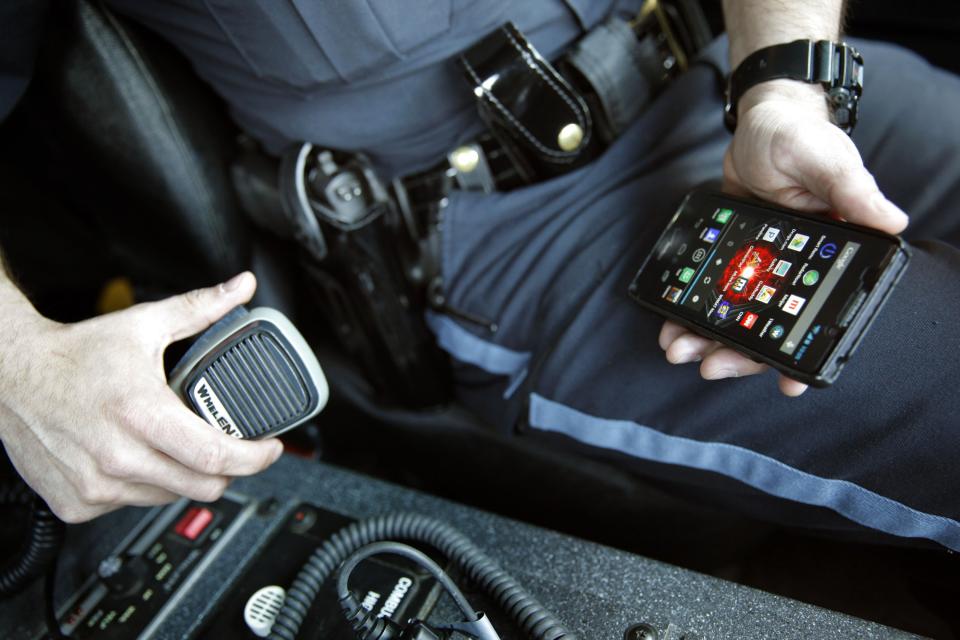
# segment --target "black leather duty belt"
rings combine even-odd
[[[493,324],[447,307],[439,271],[438,232],[451,190],[504,191],[539,182],[576,169],[594,159],[634,121],[639,114],[670,81],[688,68],[690,60],[713,37],[698,0],[646,0],[642,11],[630,22],[614,16],[584,35],[555,65],[545,59],[511,22],[502,26],[459,55],[458,61],[474,95],[486,131],[477,138],[453,149],[433,168],[393,180],[389,193],[420,248],[429,306],[489,328]]]
[[[436,202],[452,189],[503,191],[555,177],[588,163],[617,138],[666,84],[689,66],[689,61],[709,39],[710,32],[698,3],[683,0],[647,0],[641,13],[629,22],[614,16],[585,35],[555,65],[544,58],[512,23],[507,23],[462,53],[457,59],[475,96],[486,133],[450,151],[442,161],[428,170],[402,178],[395,186],[407,189],[410,203]]]
[[[441,403],[448,393],[442,355],[424,321],[423,310],[428,307],[496,333],[496,322],[451,307],[446,297],[441,266],[441,232],[448,195],[455,189],[502,191],[551,178],[582,166],[601,153],[632,121],[669,80],[687,68],[689,58],[711,38],[697,0],[645,0],[644,11],[631,22],[614,17],[585,34],[557,63],[547,62],[512,24],[502,26],[458,57],[487,129],[481,136],[452,150],[433,168],[384,183],[365,155],[318,148],[306,143],[284,155],[279,174],[280,206],[256,189],[256,173],[234,172],[245,208],[258,225],[295,239],[300,248],[300,260],[322,310],[345,349],[362,364],[369,380],[382,393],[393,393],[418,405]]]

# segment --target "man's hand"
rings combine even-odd
[[[0,347],[0,437],[17,470],[59,517],[68,522],[85,521],[124,505],[154,505],[173,501],[180,495],[205,502],[221,497],[231,477],[258,473],[274,462],[283,451],[278,440],[252,442],[235,439],[215,429],[191,412],[167,386],[162,363],[163,350],[172,342],[203,331],[232,308],[249,300],[257,284],[251,273],[244,273],[221,285],[134,307],[79,323],[63,325],[46,320],[33,311],[11,314],[13,332]]]
[[[822,88],[787,80],[778,80],[757,85],[745,94],[740,104],[737,131],[724,157],[724,190],[732,194],[750,195],[794,209],[820,213],[897,234],[907,226],[907,216],[883,196],[870,173],[866,170],[854,144],[844,132],[830,122]],[[666,322],[660,332],[659,343],[671,363],[702,361],[700,372],[704,379],[713,380],[759,373],[769,368],[717,343],[696,335],[675,323]],[[799,396],[806,389],[806,385],[781,375],[780,388],[788,396]]]

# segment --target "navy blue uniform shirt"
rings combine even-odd
[[[511,19],[545,56],[553,57],[613,10],[632,17],[643,0],[420,0],[412,3],[393,0],[352,0],[345,2],[314,0],[110,0],[110,6],[156,30],[188,55],[199,74],[226,99],[237,122],[275,154],[296,141],[307,141],[334,148],[365,151],[386,174],[406,173],[433,164],[459,142],[475,134],[480,126],[471,92],[453,58],[472,43]]]

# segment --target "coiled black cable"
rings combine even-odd
[[[419,514],[402,513],[387,515],[352,523],[331,536],[322,546],[315,549],[287,591],[285,601],[274,623],[269,637],[273,640],[294,640],[323,583],[344,560],[356,550],[372,542],[396,539],[422,542],[436,548],[460,568],[469,579],[498,603],[528,637],[537,640],[577,640],[577,636],[567,630],[550,611],[524,590],[518,582],[460,532],[443,522]]]
[[[354,552],[341,564],[338,572],[336,589],[342,611],[355,633],[358,640],[391,640],[396,637],[401,637],[406,630],[388,618],[380,618],[374,609],[366,610],[349,587],[349,578],[357,566],[369,557],[380,554],[389,554],[401,556],[411,561],[431,575],[454,601],[460,611],[464,621],[471,623],[480,619],[480,614],[472,607],[463,594],[447,573],[426,554],[419,550],[406,544],[392,541],[382,541],[367,545]],[[482,640],[501,640],[494,630],[490,635],[484,636]]]
[[[64,524],[51,512],[49,508],[30,488],[20,481],[0,485],[0,505],[13,506],[32,507],[32,515],[26,542],[21,552],[0,568],[0,597],[6,597],[17,593],[45,572],[58,553],[64,532]]]

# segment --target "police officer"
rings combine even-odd
[[[840,523],[960,549],[960,509],[949,488],[957,484],[955,419],[958,337],[951,329],[960,310],[957,202],[960,169],[952,151],[960,134],[960,82],[894,46],[861,43],[868,68],[867,100],[853,140],[831,122],[822,86],[786,79],[762,82],[739,96],[736,132],[732,139],[721,124],[721,96],[710,68],[698,65],[670,85],[600,158],[575,172],[504,194],[453,193],[444,218],[442,269],[450,305],[495,320],[500,329],[493,335],[440,313],[430,324],[456,363],[459,398],[504,432],[520,436],[599,455],[747,511],[836,527]],[[483,128],[450,58],[510,19],[547,58],[553,58],[611,13],[636,14],[639,1],[533,0],[426,0],[417,7],[381,0],[361,2],[189,3],[114,0],[111,5],[154,29],[179,47],[228,103],[237,122],[274,154],[299,141],[368,153],[385,179],[423,168]],[[221,493],[228,477],[258,472],[278,457],[278,442],[238,442],[199,425],[166,388],[159,359],[166,343],[198,331],[253,294],[254,277],[245,273],[223,285],[73,325],[58,325],[41,318],[7,279],[0,283],[0,304],[14,331],[0,347],[0,436],[19,471],[62,518],[76,523],[125,504],[155,504],[183,495],[210,500]],[[855,359],[835,388],[804,394],[800,382],[760,374],[765,367],[648,314],[625,298],[626,285],[681,195],[695,184],[722,177],[726,188],[810,212],[835,212],[852,221],[896,234],[911,222],[914,263]],[[799,3],[727,0],[724,4],[728,35],[707,51],[735,68],[753,51],[798,39],[838,41],[843,1],[821,0]]]

